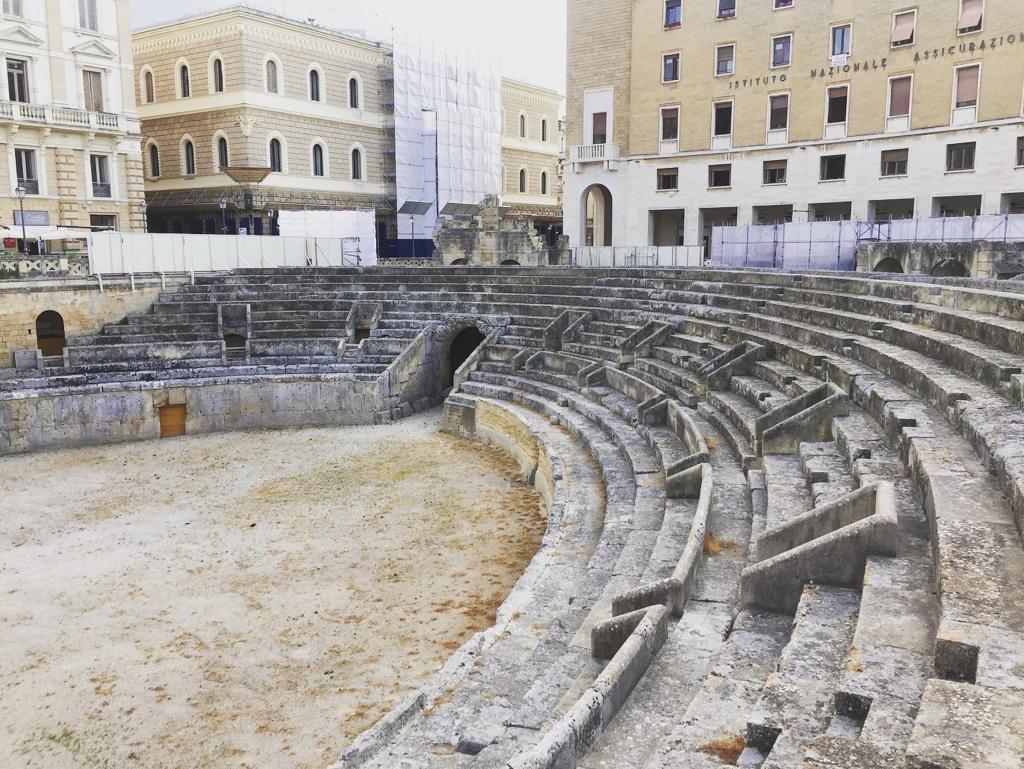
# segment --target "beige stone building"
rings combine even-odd
[[[0,213],[0,225],[10,228],[4,239],[22,237],[20,205],[16,191],[19,186],[25,190],[24,205],[29,251],[36,252],[36,237],[55,227],[138,230],[144,225],[140,130],[134,103],[129,0],[4,0],[0,9],[0,56],[6,74],[0,94],[0,195],[5,202]]]
[[[277,210],[371,208],[377,212],[378,243],[396,238],[396,142],[394,126],[394,66],[391,45],[243,6],[239,6],[137,30],[133,38],[139,111],[142,120],[146,192],[151,230],[175,232],[275,232]],[[561,219],[560,171],[562,96],[527,84],[504,81],[501,96],[506,101],[503,158],[506,169],[505,201],[512,215],[529,217],[547,232]],[[231,177],[248,167],[271,169],[260,184],[240,184]]]
[[[574,245],[701,245],[714,225],[851,219],[866,220],[1002,213],[1024,211],[1024,124],[1021,119],[1024,84],[1024,4],[1016,0],[925,0],[903,4],[876,0],[568,0],[566,231]]]

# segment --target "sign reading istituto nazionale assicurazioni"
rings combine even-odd
[[[951,59],[957,60],[975,58],[990,51],[1024,45],[1024,32],[988,37],[970,41],[964,41],[940,48],[915,49],[912,61],[915,65],[932,61]],[[887,71],[893,64],[892,58],[887,57],[850,61],[841,66],[832,66],[812,69],[809,74],[809,79],[829,79],[846,78],[878,70]],[[749,78],[729,80],[729,90],[736,90],[753,87],[782,85],[795,79],[786,73],[778,73]],[[902,59],[902,50],[895,53]]]

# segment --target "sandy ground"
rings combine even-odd
[[[538,548],[545,526],[536,492],[518,482],[505,455],[438,433],[436,412],[389,426],[226,434],[0,458],[0,767],[72,769],[302,769],[329,765],[348,742],[429,677],[460,644],[492,623],[495,611]]]

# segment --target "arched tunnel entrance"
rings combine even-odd
[[[57,311],[47,310],[38,315],[36,322],[36,328],[37,346],[45,357],[62,356],[66,344],[64,319]]]
[[[449,350],[449,368],[446,386],[452,386],[455,373],[485,339],[485,334],[473,325],[464,329],[453,338]]]
[[[959,261],[955,259],[945,259],[938,264],[932,269],[931,274],[934,277],[967,277],[967,271],[964,265]]]

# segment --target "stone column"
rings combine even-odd
[[[81,200],[84,194],[84,188],[80,189],[79,181],[82,174],[81,161],[77,155],[77,150],[62,148],[54,148],[58,202],[59,225],[68,226],[83,226],[89,223],[80,221],[82,214]]]

